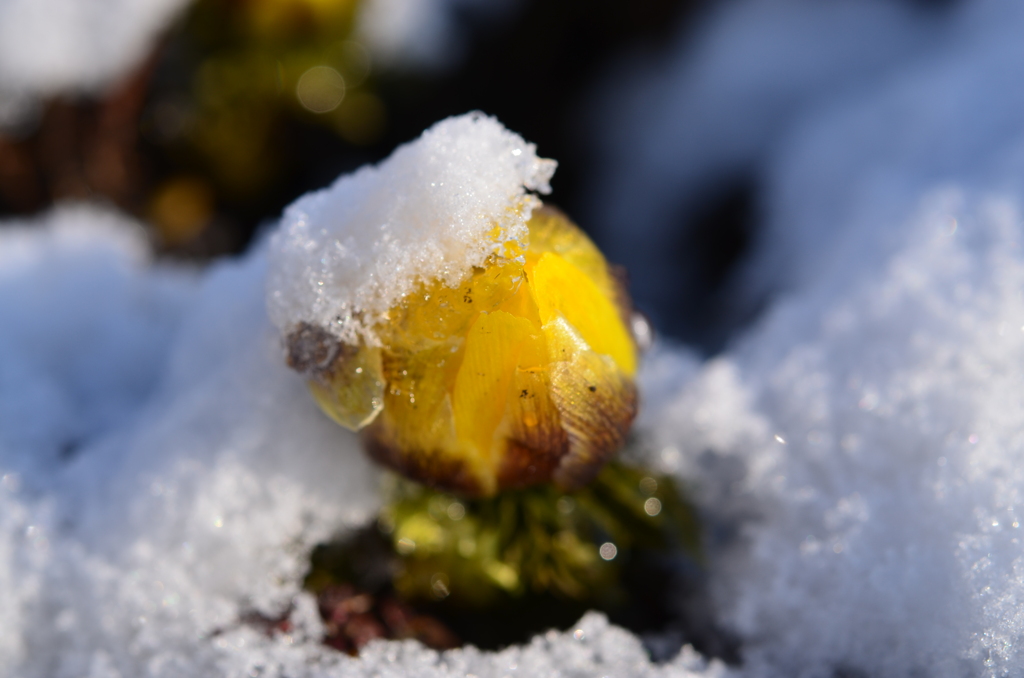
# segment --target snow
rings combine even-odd
[[[512,239],[553,168],[494,120],[478,116],[448,120],[386,161],[295,203],[275,235],[242,256],[200,272],[151,262],[137,225],[100,207],[65,206],[25,223],[0,227],[0,601],[0,676],[605,676],[772,678],[786,676],[1011,676],[1024,674],[1024,558],[1020,509],[1024,488],[1024,154],[1022,9],[1008,0],[965,2],[922,17],[898,6],[788,2],[759,38],[770,44],[799,44],[819,65],[793,69],[790,51],[744,50],[765,3],[745,0],[709,17],[703,42],[646,77],[674,92],[694,91],[679,70],[705,69],[706,95],[719,91],[709,83],[760,83],[763,92],[796,92],[768,123],[748,85],[736,84],[733,115],[677,117],[692,145],[673,139],[668,106],[638,107],[631,124],[608,123],[623,150],[602,181],[631,188],[648,218],[621,222],[630,240],[664,250],[675,184],[688,186],[699,158],[716,158],[755,176],[764,198],[753,249],[729,287],[731,304],[766,308],[721,354],[709,359],[662,340],[643,366],[638,455],[680,479],[699,510],[705,530],[711,613],[738,638],[742,664],[728,667],[687,647],[666,664],[652,665],[637,638],[596,614],[502,652],[434,652],[410,642],[377,642],[355,660],[322,647],[316,606],[300,589],[305,560],[315,543],[364,523],[377,507],[376,477],[353,436],[323,417],[283,358],[278,328],[301,320],[330,321],[342,305],[377,312],[425,276],[445,276],[494,250],[487,226],[518,204],[504,231]],[[349,249],[337,259],[376,282],[317,293],[322,256],[340,240]],[[846,29],[879,37],[871,65],[838,53],[861,48],[832,36]],[[255,616],[292,619],[290,632],[264,633]],[[626,198],[595,190],[599,212]],[[454,185],[430,192],[426,176],[435,174]]]
[[[536,147],[503,127],[497,120],[475,112],[436,123],[414,142],[401,146],[382,163],[339,178],[331,187],[305,196],[286,209],[279,232],[271,240],[268,303],[271,320],[286,334],[303,321],[329,329],[345,342],[378,342],[371,327],[419,284],[440,280],[453,288],[494,253],[504,254],[506,243],[527,242],[526,223],[539,200],[527,190],[547,193],[556,162],[536,157]]]
[[[79,94],[99,91],[125,75],[148,55],[158,34],[187,5],[187,0],[0,0],[0,127],[16,123],[30,113],[35,100],[61,94]]]
[[[875,676],[1012,674],[1022,663],[1017,647],[1024,632],[1013,601],[1020,595],[1022,558],[1018,506],[1023,488],[1020,387],[1024,354],[1024,265],[1019,248],[1023,215],[1018,201],[950,188],[927,196],[918,211],[902,224],[893,253],[838,279],[797,293],[775,307],[760,327],[727,355],[713,360],[648,424],[663,451],[715,520],[739,527],[740,537],[716,545],[715,558],[725,572],[714,583],[722,621],[752,640],[744,646],[744,657],[754,675],[821,675],[840,669]]]
[[[148,395],[162,368],[162,357],[169,349],[178,318],[193,298],[191,273],[149,266],[148,244],[140,227],[115,213],[86,205],[65,205],[42,217],[39,224],[6,222],[0,249],[0,390],[9,396],[0,400],[0,437],[0,463],[17,470],[26,465],[38,465],[42,475],[60,457],[73,455],[77,446],[125,422],[137,403]]]
[[[238,620],[253,611],[272,617],[294,611],[298,639],[316,619],[306,598],[295,600],[312,546],[374,513],[374,475],[353,440],[311,407],[303,385],[282,363],[276,332],[266,321],[263,291],[264,257],[255,255],[243,262],[225,262],[202,274],[145,265],[138,227],[100,210],[68,207],[47,215],[35,227],[0,230],[2,322],[0,326],[0,401],[3,420],[0,459],[4,504],[0,568],[6,619],[0,664],[9,675],[217,675],[229,662],[219,645],[243,641],[252,631]]]

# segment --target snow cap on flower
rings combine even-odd
[[[270,242],[267,307],[272,321],[285,334],[304,324],[325,328],[342,342],[379,344],[373,328],[396,303],[422,283],[440,280],[449,287],[456,287],[470,269],[481,266],[492,253],[504,253],[506,244],[526,241],[526,224],[539,201],[529,191],[547,193],[557,163],[537,157],[535,145],[503,127],[495,118],[476,112],[440,121],[414,141],[400,147],[384,162],[341,177],[331,186],[300,198],[286,210],[279,230]]]

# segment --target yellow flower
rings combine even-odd
[[[399,302],[375,328],[381,347],[340,345],[324,330],[303,324],[288,338],[289,365],[309,375],[312,394],[326,413],[351,430],[362,430],[369,455],[408,476],[434,486],[472,496],[490,496],[499,491],[552,481],[566,491],[587,484],[621,445],[636,413],[637,349],[629,328],[630,303],[623,287],[593,243],[560,212],[544,206],[529,221],[529,243],[525,250],[511,244],[502,257],[493,256],[455,289],[439,283],[425,285]]]

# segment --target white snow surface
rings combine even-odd
[[[99,91],[127,73],[139,64],[151,48],[158,34],[186,4],[189,0],[0,0],[0,127],[17,122],[28,113],[34,100],[60,94],[72,95]]]
[[[0,431],[0,526],[0,598],[4,599],[0,676],[239,675],[276,647],[298,647],[288,657],[310,652],[301,641],[318,630],[313,602],[298,594],[311,546],[373,514],[375,477],[354,441],[311,406],[301,380],[283,366],[276,332],[267,322],[264,307],[264,257],[259,253],[242,262],[225,262],[202,274],[145,264],[138,228],[97,208],[68,207],[46,216],[32,228],[5,227],[0,233]],[[296,630],[290,638],[270,638],[239,621],[254,613],[272,617],[293,614]]]
[[[506,129],[495,119],[476,112],[440,121],[414,141],[400,147],[384,162],[341,177],[331,187],[304,196],[286,209],[279,231],[271,238],[267,297],[271,320],[286,334],[302,321],[327,328],[347,342],[377,343],[371,327],[392,307],[419,284],[437,280],[454,287],[495,252],[504,253],[505,243],[528,241],[527,222],[539,201],[530,191],[550,192],[549,182],[557,163],[536,157],[536,147]]]
[[[736,535],[712,544],[713,586],[721,621],[744,636],[745,669],[752,675],[831,675],[835,670],[873,676],[1020,675],[1024,629],[1017,602],[1024,591],[1020,504],[1024,491],[1024,411],[1019,384],[1024,375],[1024,257],[1021,252],[1023,214],[1020,199],[950,188],[933,193],[890,235],[898,242],[887,255],[862,258],[859,266],[778,302],[759,327],[732,351],[703,365],[683,390],[645,418],[656,460],[680,475],[695,494],[709,522],[736,530]],[[663,383],[670,368],[656,360],[647,366]],[[676,374],[694,375],[694,366],[685,362]]]

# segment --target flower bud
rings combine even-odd
[[[289,364],[309,376],[311,392],[324,411],[344,427],[362,431],[367,450],[374,459],[414,479],[468,496],[490,496],[501,490],[551,482],[568,491],[588,483],[622,443],[636,413],[637,348],[629,330],[630,304],[623,286],[592,242],[559,211],[545,207],[535,210],[529,222],[529,245],[506,244],[504,254],[492,256],[454,288],[439,281],[423,285],[403,298],[373,326],[380,346],[342,344],[325,330],[302,324],[288,336]]]

